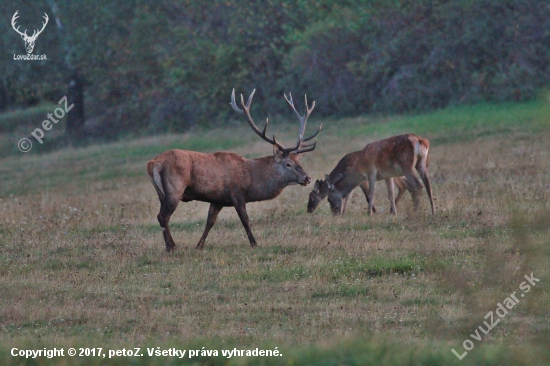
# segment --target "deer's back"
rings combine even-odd
[[[229,152],[204,153],[185,150],[173,149],[165,152],[151,160],[165,180],[175,187],[185,187],[183,201],[197,200],[231,205],[229,193],[248,185],[249,177],[246,160],[237,154]]]
[[[381,179],[388,177],[402,175],[404,174],[403,167],[413,167],[415,160],[415,147],[420,140],[420,137],[414,134],[403,134],[389,137],[366,145],[362,152],[363,156],[361,169],[368,172],[374,170],[378,171]]]

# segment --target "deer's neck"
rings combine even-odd
[[[362,182],[365,180],[365,176],[357,172],[349,172],[343,179],[337,183],[335,185],[336,190],[344,197],[354,189]],[[337,179],[337,175],[334,177],[331,176],[331,179]]]
[[[292,184],[288,176],[282,173],[279,166],[275,161],[274,156],[260,158],[247,160],[250,174],[250,183],[247,193],[247,202],[261,201],[276,198],[288,184]]]

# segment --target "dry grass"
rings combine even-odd
[[[548,229],[550,194],[550,129],[531,131],[517,129],[431,146],[430,169],[438,214],[432,218],[426,194],[422,196],[421,212],[414,214],[409,194],[402,200],[396,217],[390,216],[383,183],[377,186],[376,203],[383,213],[368,218],[364,199],[358,190],[345,217],[332,218],[326,202],[311,216],[304,211],[310,188],[288,187],[277,200],[248,205],[253,231],[261,247],[252,250],[234,209],[224,209],[207,240],[205,252],[194,250],[204,227],[208,205],[203,203],[181,203],[172,220],[172,231],[178,247],[174,254],[167,254],[156,219],[159,203],[145,174],[146,159],[138,151],[163,150],[163,144],[174,144],[177,138],[155,138],[76,150],[66,150],[48,155],[3,159],[0,207],[0,339],[3,344],[85,344],[89,347],[142,346],[148,344],[182,344],[199,339],[213,339],[231,344],[250,345],[268,342],[291,349],[302,344],[330,345],[342,339],[381,337],[409,346],[433,342],[444,350],[461,349],[462,341],[484,322],[483,316],[518,287],[524,275],[533,272],[542,282],[482,341],[482,345],[546,345],[550,335],[548,316],[549,250]],[[350,139],[341,137],[330,127],[320,135],[318,149],[303,159],[304,168],[315,179],[330,171],[344,153],[359,149],[379,136],[361,135]],[[240,127],[221,132],[241,145],[231,150],[249,157],[269,154],[269,147],[246,136],[250,132]],[[342,122],[345,127],[357,126],[365,121],[351,120]],[[436,133],[423,136],[435,140],[445,137]],[[112,151],[134,151],[128,158]]]

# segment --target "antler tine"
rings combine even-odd
[[[310,115],[315,107],[315,100],[312,104],[310,109],[307,99],[307,95],[304,96],[305,100],[306,111],[303,116],[298,113],[294,105],[291,93],[289,91],[289,97],[284,94],[285,99],[294,112],[297,116],[300,123],[300,131],[298,140],[297,147],[298,148],[302,147],[302,143],[310,140],[317,136],[317,134],[322,130],[322,123],[319,127],[315,133],[308,137],[304,139],[305,130],[307,125],[307,121]],[[310,151],[314,149],[315,143],[314,144],[305,146],[306,151]],[[301,148],[297,151],[305,152]],[[311,150],[308,149],[311,148]]]
[[[292,109],[297,116],[300,122],[302,123],[303,119],[303,115],[302,117],[297,111],[293,103],[293,101],[292,96],[290,91],[289,93],[289,98],[287,98],[286,93],[284,95],[285,99]]]
[[[250,108],[253,97],[256,89],[253,90],[245,105],[243,96],[241,93],[241,103],[244,110],[242,110],[236,105],[235,98],[235,89],[233,89],[231,97],[231,102],[230,104],[234,110],[241,114],[243,114],[247,117],[247,121],[255,133],[259,136],[265,141],[273,145],[276,145],[281,151],[285,151],[287,149],[275,140],[275,138],[271,139],[266,136],[266,132],[268,124],[268,120],[266,117],[266,123],[264,126],[263,131],[260,131],[258,127],[255,124],[250,114]]]
[[[249,109],[252,101],[253,96],[256,90],[255,88],[252,93],[250,95],[248,99],[247,98],[246,108]],[[243,96],[241,93],[241,102],[244,106],[243,100]]]
[[[281,152],[285,155],[290,153],[294,151],[297,147],[286,148],[275,139],[275,135],[273,135],[273,140],[275,145],[277,145]]]
[[[317,143],[317,141],[316,139],[313,143],[309,144],[302,144],[301,143],[300,148],[307,148],[313,146]],[[302,141],[303,143],[303,140]]]
[[[301,131],[302,137],[305,133],[305,129],[307,124],[307,121],[311,113],[315,107],[315,102],[314,100],[310,109],[308,103],[307,99],[307,95],[304,95],[305,100],[306,112],[303,118],[301,125],[302,130]],[[308,140],[314,137],[316,135],[312,135],[312,136],[308,138]]]
[[[310,136],[306,138],[302,139],[303,142],[308,141],[312,139],[317,136],[317,134],[321,131],[322,127],[322,124],[321,124],[316,132]]]
[[[235,111],[241,114],[244,114],[244,111],[237,107],[235,100],[235,89],[233,88],[231,96],[231,100],[230,104]],[[254,94],[254,91],[253,92]],[[242,94],[241,95],[242,97]]]
[[[299,134],[302,138],[305,132],[305,124],[309,115],[305,115],[303,116],[299,114],[294,105],[291,93],[290,91],[288,99],[285,93],[284,95],[285,99],[292,109],[296,115],[300,123],[300,130]],[[306,109],[307,107],[307,100],[306,98]]]
[[[316,147],[317,140],[315,140],[315,142],[311,144],[307,145],[302,145],[302,146],[293,152],[296,154],[298,154],[313,151]]]
[[[286,148],[277,142],[277,144],[280,148],[281,150],[284,154],[288,154],[294,152],[296,152],[297,149],[299,149],[302,142],[301,135],[300,135],[297,140],[296,144],[294,147]],[[275,140],[275,136],[273,136],[274,142]]]

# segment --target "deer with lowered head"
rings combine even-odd
[[[169,229],[169,220],[180,201],[187,202],[196,200],[210,203],[206,226],[196,248],[203,249],[208,234],[223,207],[234,207],[246,231],[251,247],[255,247],[257,243],[251,231],[245,203],[269,200],[277,198],[286,186],[298,184],[305,186],[310,183],[311,179],[302,168],[300,161],[304,154],[315,149],[317,141],[307,144],[303,144],[314,138],[321,130],[322,124],[315,133],[308,137],[304,137],[307,121],[315,106],[315,102],[309,107],[305,97],[306,111],[303,116],[298,113],[294,105],[291,93],[285,99],[298,118],[300,125],[298,137],[294,146],[287,148],[273,137],[266,137],[267,119],[262,132],[258,129],[251,116],[250,109],[255,90],[250,95],[246,103],[241,95],[242,110],[235,103],[235,91],[233,90],[230,103],[233,109],[244,116],[254,132],[265,141],[273,146],[273,155],[254,159],[246,159],[234,153],[226,152],[205,153],[176,149],[168,150],[147,162],[147,172],[157,192],[161,206],[157,219],[162,229],[167,252],[174,250],[175,244]]]
[[[368,215],[374,210],[374,203],[373,199],[376,181],[385,179],[392,213],[396,215],[396,200],[394,200],[394,180],[399,189],[398,199],[402,195],[405,189],[411,192],[415,212],[419,206],[419,197],[423,187],[414,172],[418,173],[424,184],[430,200],[432,214],[436,213],[428,173],[428,163],[429,141],[414,134],[403,134],[394,136],[368,144],[363,150],[348,154],[341,160],[331,174],[326,176],[325,181],[319,180],[315,183],[314,189],[310,194],[308,204],[308,212],[312,212],[327,195],[333,214],[338,215],[344,213],[347,202],[353,189],[359,185],[365,194],[368,202]]]
[[[327,197],[331,189],[335,189],[335,184],[340,187],[339,183],[354,167],[358,159],[361,155],[362,151],[357,151],[345,155],[338,163],[331,173],[325,175],[325,180],[316,180],[313,191],[309,195],[307,210],[308,214],[314,212],[322,201]],[[398,190],[397,196],[395,199],[395,206],[397,207],[398,203],[405,191],[409,191],[413,198],[413,202],[415,201],[416,193],[404,176],[392,178]],[[358,185],[363,192],[368,204],[369,200],[368,195],[369,189],[368,180],[365,180]],[[335,214],[344,214],[352,193],[351,190],[347,195],[342,198],[341,212]],[[376,213],[376,209],[374,205],[372,207],[373,212]],[[390,208],[392,214],[393,212]]]

